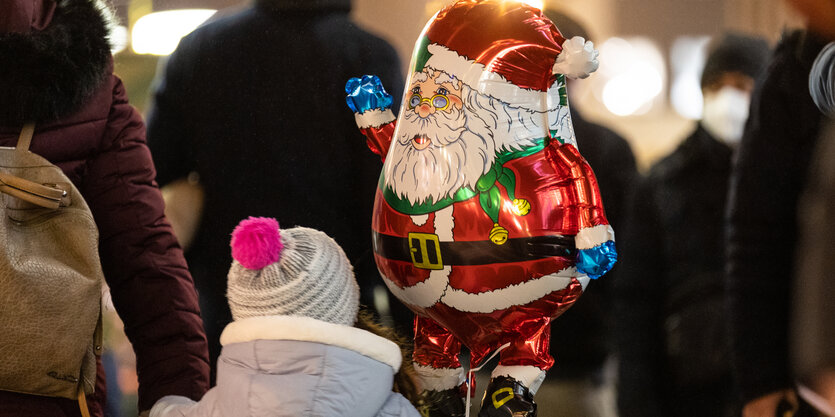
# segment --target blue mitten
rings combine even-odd
[[[376,109],[389,109],[392,105],[392,96],[385,91],[379,78],[374,75],[366,75],[361,78],[351,78],[346,84],[345,90],[347,95],[346,100],[348,105],[354,113],[363,113],[369,110]]]
[[[580,249],[577,257],[576,266],[579,272],[588,276],[593,279],[597,279],[609,271],[613,267],[617,260],[617,253],[614,241],[610,240],[599,245],[589,249]]]

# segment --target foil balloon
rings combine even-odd
[[[370,147],[384,159],[373,215],[373,246],[378,268],[391,292],[416,313],[414,363],[426,390],[440,392],[456,389],[465,379],[459,355],[463,343],[471,352],[470,365],[476,367],[491,353],[503,346],[485,401],[491,401],[497,410],[523,397],[489,395],[503,377],[525,389],[505,391],[533,394],[554,362],[548,352],[550,321],[572,306],[592,279],[603,275],[615,262],[614,234],[605,216],[594,174],[576,148],[565,86],[565,77],[584,78],[597,68],[597,50],[582,38],[564,39],[552,22],[537,9],[519,2],[488,0],[458,1],[434,15],[417,40],[399,116],[390,111],[391,99],[374,75],[351,79],[346,86],[347,100]]]

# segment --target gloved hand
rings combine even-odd
[[[379,77],[372,75],[366,75],[361,78],[351,78],[346,84],[345,90],[347,95],[346,100],[348,105],[354,113],[363,113],[369,110],[378,109],[384,110],[391,108],[393,99],[391,95],[387,93],[383,87]]]
[[[617,260],[617,253],[614,242],[615,241],[609,240],[597,246],[587,249],[582,249],[578,251],[576,266],[579,272],[588,276],[593,279],[597,279],[609,271],[614,265]]]

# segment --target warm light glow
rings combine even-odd
[[[655,45],[649,40],[638,38],[628,40],[619,38],[610,38],[600,47],[601,67],[599,71],[600,78],[604,80],[598,97],[610,112],[619,116],[635,115],[644,114],[651,110],[656,99],[663,91],[665,70],[663,58]]]
[[[648,104],[662,91],[662,77],[651,65],[634,65],[629,71],[610,79],[605,85],[603,91],[603,102],[607,109],[617,115],[622,116],[646,113],[649,109]]]
[[[152,13],[139,18],[134,25],[132,32],[132,49],[138,54],[168,55],[175,50],[181,38],[192,31],[214,14],[216,10],[204,9],[184,9]]]
[[[700,83],[701,73],[704,65],[707,46],[710,38],[706,36],[692,37],[683,36],[676,39],[671,49],[670,59],[673,79],[670,94],[671,103],[676,111],[681,115],[687,118],[696,120],[702,118],[703,106],[703,100]]]
[[[128,30],[125,26],[119,25],[114,27],[110,34],[109,39],[111,47],[111,53],[115,55],[116,54],[126,49],[128,42]]]
[[[544,6],[544,0],[522,0],[522,2],[539,9],[542,10]]]

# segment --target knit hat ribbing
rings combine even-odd
[[[340,246],[323,232],[308,228],[298,227],[279,231],[281,245],[264,245],[265,250],[280,250],[277,260],[259,269],[249,269],[238,260],[233,261],[228,276],[227,297],[232,315],[235,320],[251,317],[275,315],[304,316],[336,324],[354,325],[359,305],[359,288],[354,278],[352,266]],[[242,222],[233,234],[233,246],[241,243],[235,242],[246,222],[275,220],[250,218]],[[241,259],[243,264],[250,265],[247,260]],[[275,234],[279,233],[276,223]],[[258,225],[263,228],[265,221]]]
[[[728,33],[720,38],[714,39],[708,47],[708,54],[701,78],[701,87],[704,88],[718,79],[724,72],[738,72],[751,77],[756,78],[766,67],[770,53],[770,49],[767,42],[762,38],[735,33]]]

